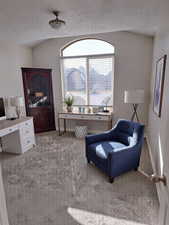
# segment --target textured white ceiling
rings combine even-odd
[[[0,40],[11,40],[19,43],[28,44],[32,44],[44,39],[58,37],[73,36],[87,34],[100,33],[116,31],[133,31],[151,35],[160,29],[164,30],[168,29],[169,13],[169,0],[0,0]],[[50,11],[50,10],[56,9],[61,11],[60,18],[66,20],[66,25],[57,30],[54,30],[47,24],[50,19],[54,18]]]

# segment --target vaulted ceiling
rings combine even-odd
[[[133,31],[142,33],[152,35],[160,29],[164,30],[168,30],[169,12],[169,0],[0,0],[0,40],[11,40],[23,44],[32,44],[45,39],[49,38],[70,36],[118,31]],[[60,18],[66,20],[66,25],[57,30],[54,30],[49,26],[48,21],[53,18],[54,18],[50,10],[60,10]]]

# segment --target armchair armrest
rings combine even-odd
[[[85,137],[86,143],[87,145],[102,141],[107,141],[111,139],[113,135],[113,129],[102,133],[90,135],[88,135]]]
[[[131,147],[129,146],[125,148],[117,149],[119,150],[115,152],[113,151],[108,154],[108,172],[111,177],[114,177],[119,175],[124,172],[134,169],[137,169],[139,165],[140,157],[140,153],[141,153],[138,145],[137,144]]]

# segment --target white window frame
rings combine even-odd
[[[76,107],[80,106],[85,107],[89,107],[94,106],[99,107],[99,105],[91,105],[89,101],[90,101],[90,95],[88,87],[89,87],[89,61],[91,58],[94,59],[104,58],[108,58],[112,57],[112,62],[114,61],[114,63],[112,63],[112,104],[111,106],[106,106],[109,107],[113,107],[114,103],[114,71],[115,59],[115,55],[114,53],[112,54],[97,54],[89,55],[71,56],[61,56],[60,58],[61,74],[62,92],[62,100],[64,103],[65,96],[64,79],[64,65],[63,63],[64,59],[71,59],[86,58],[86,78],[87,76],[86,83],[87,100],[87,104],[85,105],[74,105],[74,104],[72,105]]]

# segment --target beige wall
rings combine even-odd
[[[20,68],[25,66],[26,67],[32,66],[32,52],[31,48],[26,47],[17,45],[12,43],[0,41],[0,96],[23,96],[23,92],[22,79],[21,70]]]
[[[60,52],[61,48],[71,41],[81,38],[89,37],[101,39],[107,41],[115,46],[115,72],[114,95],[114,106],[115,120],[118,118],[130,118],[131,114],[131,107],[128,105],[123,103],[124,90],[129,89],[134,89],[141,88],[145,89],[146,95],[146,101],[144,105],[140,107],[141,112],[140,114],[141,120],[145,123],[147,123],[148,106],[149,100],[148,98],[149,94],[149,84],[151,71],[152,59],[152,50],[153,42],[152,38],[142,35],[132,33],[128,32],[116,32],[110,33],[66,38],[50,39],[46,41],[33,48],[33,67],[41,67],[52,68],[53,72],[53,84],[55,105],[55,109],[56,113],[60,110],[61,106],[61,89],[60,68],[60,64],[59,60]]]
[[[153,70],[150,89],[151,90],[151,94],[149,112],[148,133],[148,139],[150,144],[151,150],[152,159],[154,166],[154,170],[159,174],[163,173],[163,172],[167,175],[169,180],[169,156],[168,152],[169,148],[169,140],[168,136],[169,132],[169,93],[168,89],[169,85],[169,57],[167,60],[166,68],[164,85],[163,100],[162,105],[161,118],[158,117],[153,111],[153,99],[155,79],[155,71],[156,61],[165,54],[169,55],[169,34],[159,34],[161,35],[157,35],[154,41],[153,65]],[[160,186],[158,186],[158,194],[160,191]],[[164,163],[164,171],[162,170],[162,166]]]

